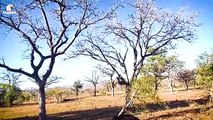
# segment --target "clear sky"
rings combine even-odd
[[[190,69],[196,66],[194,61],[200,53],[213,49],[213,30],[212,32],[213,24],[213,15],[212,13],[213,9],[212,4],[213,6],[213,0],[158,0],[157,3],[159,7],[170,9],[174,11],[181,7],[185,7],[187,6],[189,10],[195,10],[200,11],[200,16],[198,20],[202,24],[197,31],[198,38],[195,42],[190,44],[184,43],[180,44],[177,50],[173,51],[179,55],[179,59],[186,62],[186,67]],[[95,65],[95,61],[84,57],[79,58],[70,60],[65,62],[59,58],[56,63],[52,74],[60,76],[65,79],[57,85],[66,86],[71,86],[75,80],[81,80],[85,78],[85,76],[90,76],[91,71]],[[29,61],[22,59],[25,54],[24,50],[26,49],[25,44],[22,43],[22,40],[17,37],[16,33],[10,31],[8,35],[4,35],[6,29],[0,28],[0,58],[4,58],[7,64],[13,67],[20,68],[29,69]],[[24,88],[35,87],[36,85],[29,81],[25,81],[19,86],[23,89]],[[110,6],[112,2],[106,2],[109,0],[99,0],[101,7],[106,8],[106,6]],[[124,12],[120,14],[126,14]],[[12,0],[8,1],[13,2]]]
[[[181,7],[185,7],[187,6],[189,10],[195,10],[200,12],[200,15],[197,21],[203,24],[198,28],[197,32],[198,38],[194,43],[190,44],[184,43],[179,45],[181,46],[176,50],[174,51],[176,52],[180,55],[178,59],[182,60],[186,62],[186,67],[188,68],[192,68],[196,67],[194,59],[195,60],[199,54],[205,51],[211,51],[209,50],[213,49],[213,30],[212,32],[213,24],[213,15],[212,13],[213,9],[212,4],[213,6],[213,0],[159,0],[159,5],[164,8],[177,9]]]

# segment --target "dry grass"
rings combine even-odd
[[[190,100],[202,98],[208,95],[209,94],[208,91],[201,89],[188,88],[190,89],[188,90],[183,89],[185,88],[178,88],[180,89],[175,89],[173,93],[169,92],[169,89],[160,90],[159,93],[159,94],[162,100],[163,99],[165,101],[183,100]]]
[[[47,112],[47,114],[51,114],[69,112],[76,111],[91,110],[95,109],[104,108],[119,107],[123,105],[124,101],[124,96],[122,95],[116,95],[116,97],[106,96],[99,96],[95,97],[85,96],[81,96],[77,99],[73,99],[73,101],[70,101],[62,103],[50,103],[46,104]],[[15,106],[11,108],[0,108],[0,119],[8,119],[22,117],[33,116],[37,116],[38,114],[38,104],[33,104],[35,105],[23,105]]]
[[[109,119],[109,116],[111,116],[113,112],[118,111],[124,103],[124,95],[120,94],[119,94],[114,97],[108,96],[99,96],[95,97],[87,96],[80,96],[78,99],[74,98],[67,102],[61,103],[55,104],[57,103],[49,103],[46,105],[47,109],[47,113],[50,117],[59,119],[66,118],[62,116],[67,116],[67,120],[70,119],[77,120],[77,119],[81,120],[83,118],[91,118],[91,113],[95,120],[96,118],[103,119],[101,118]],[[211,120],[213,117],[213,111],[211,110],[207,110],[207,112],[192,112],[180,112],[183,111],[189,111],[190,109],[194,109],[197,107],[201,107],[203,106],[196,105],[182,108],[169,109],[165,110],[155,111],[151,113],[138,113],[138,117],[142,119],[154,119],[158,120],[162,119],[175,120],[180,120],[193,118],[193,120]],[[170,93],[169,90],[163,90],[159,91],[160,96],[162,100],[167,101],[192,100],[199,99],[207,95],[207,91],[198,89],[187,90],[189,91],[180,90],[173,92],[175,93]],[[8,119],[24,117],[29,116],[37,116],[38,114],[38,106],[39,105],[35,104],[28,105],[30,104],[26,105],[23,105],[15,106],[11,108],[0,108],[0,119]]]

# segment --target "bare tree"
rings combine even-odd
[[[100,81],[101,80],[101,76],[96,72],[98,71],[92,71],[92,73],[91,77],[86,77],[86,80],[85,81],[92,83],[92,84],[94,87],[93,96],[95,97],[97,94],[97,85]]]
[[[114,98],[115,94],[115,89],[116,83],[114,79],[113,78],[114,74],[115,76],[115,71],[108,67],[98,66],[97,65],[98,71],[99,69],[102,74],[108,76],[106,77],[110,77],[110,84],[112,92],[112,95]]]
[[[196,39],[195,30],[199,25],[196,23],[197,13],[189,14],[184,14],[186,13],[184,9],[180,9],[177,13],[172,13],[156,6],[154,0],[136,0],[133,4],[131,3],[125,4],[124,7],[127,12],[125,13],[130,13],[128,19],[124,20],[119,19],[119,14],[114,13],[114,18],[110,19],[106,24],[104,29],[97,30],[97,29],[87,35],[85,39],[80,42],[85,45],[83,49],[75,54],[79,54],[90,57],[98,61],[110,66],[115,72],[118,77],[118,83],[126,86],[126,104],[124,109],[128,106],[131,101],[130,97],[132,92],[130,88],[131,86],[130,81],[137,80],[138,76],[146,58],[151,56],[160,54],[176,48],[176,45],[180,42],[184,41],[191,42]],[[133,9],[133,11],[128,11],[127,7]],[[127,66],[132,63],[132,68]]]
[[[170,88],[170,91],[172,94],[173,90],[173,81],[175,80],[176,74],[176,73],[182,69],[183,69],[184,63],[183,61],[178,60],[177,56],[176,56],[172,55],[174,56],[169,56],[167,62],[167,72],[168,84]]]
[[[179,71],[176,75],[175,80],[179,81],[184,83],[186,90],[188,90],[189,84],[189,82],[194,80],[194,71],[192,70],[183,70]]]
[[[23,82],[20,80],[21,74],[17,74],[9,71],[4,71],[4,73],[3,71],[0,77],[0,79],[3,81],[1,82],[6,82],[6,84],[13,85],[17,86],[20,82]]]
[[[106,19],[111,13],[111,9],[109,13],[97,12],[97,8],[94,1],[80,0],[69,1],[67,0],[37,0],[26,2],[20,1],[19,6],[16,6],[16,15],[0,14],[0,26],[6,29],[11,30],[18,34],[20,38],[24,40],[24,43],[27,43],[27,49],[26,53],[30,52],[28,57],[32,71],[28,71],[21,68],[14,68],[9,65],[3,58],[0,63],[0,67],[12,72],[20,73],[34,80],[38,84],[39,88],[40,101],[39,102],[39,120],[46,120],[45,93],[45,87],[48,78],[51,74],[55,64],[56,58],[66,53],[70,47],[75,45],[75,42],[83,32],[91,26],[102,20]],[[44,73],[41,71],[45,71]]]
[[[32,88],[25,89],[27,90],[24,90],[30,93],[30,100],[37,101],[38,101],[38,89],[34,88],[30,87]]]

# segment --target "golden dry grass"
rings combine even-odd
[[[93,97],[86,95],[88,96],[81,96],[77,99],[74,99],[71,101],[55,104],[57,103],[49,103],[46,105],[47,109],[47,114],[50,116],[56,116],[58,117],[62,115],[58,113],[63,113],[63,115],[70,114],[68,115],[73,115],[71,119],[75,119],[74,115],[78,114],[77,118],[81,119],[82,118],[91,113],[96,112],[95,117],[103,115],[108,112],[113,112],[109,110],[112,109],[120,107],[124,104],[124,95],[122,94],[118,94],[114,97],[109,96],[111,95]],[[37,116],[38,114],[38,106],[39,105],[35,104],[28,105],[30,104],[26,105],[23,105],[15,106],[11,108],[0,108],[0,119],[9,119],[22,117],[31,116]],[[198,89],[192,89],[187,91],[181,90],[175,91],[174,93],[170,93],[169,90],[163,90],[159,91],[160,96],[162,100],[166,101],[185,100],[190,100],[202,98],[202,97],[208,95],[207,91]],[[200,120],[204,119],[211,120],[211,118],[213,113],[210,109],[208,112],[200,113],[183,113],[172,116],[161,118],[162,117],[157,117],[157,119],[179,120],[191,118],[196,118],[196,120]],[[137,116],[142,119],[147,118],[152,118],[153,115],[158,116],[156,115],[171,113],[175,111],[191,109],[191,105],[189,108],[177,108],[170,110],[163,110],[155,112],[149,113],[138,113]],[[88,112],[91,112],[87,114],[84,114]],[[196,107],[198,106],[194,106],[192,107]],[[91,116],[87,116],[88,118]]]
[[[67,112],[78,111],[88,110],[111,107],[118,107],[123,105],[124,101],[124,96],[122,95],[116,95],[115,97],[107,96],[100,96],[94,97],[86,96],[82,96],[75,100],[62,103],[50,103],[46,104],[47,114],[51,114]],[[21,117],[32,116],[37,116],[38,114],[38,104],[33,104],[35,105],[23,105],[15,106],[11,108],[0,108],[0,119],[8,119]]]

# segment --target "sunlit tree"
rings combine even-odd
[[[39,102],[39,120],[46,120],[46,109],[45,102],[46,98],[45,91],[45,86],[47,82],[48,78],[51,74],[53,70],[54,66],[56,62],[56,58],[65,54],[71,46],[75,46],[76,42],[82,34],[92,26],[110,16],[112,11],[110,9],[107,13],[99,11],[96,5],[96,1],[90,0],[75,0],[71,1],[67,0],[32,0],[28,1],[22,0],[17,2],[16,9],[16,14],[0,14],[0,27],[4,29],[7,34],[7,30],[12,31],[20,37],[14,38],[26,45],[26,51],[25,53],[26,57],[29,61],[29,65],[31,68],[31,70],[27,70],[20,67],[14,68],[11,64],[6,62],[3,58],[0,63],[0,68],[6,69],[9,71],[19,73],[24,75],[34,80],[38,84],[39,90],[40,101]],[[24,44],[22,47],[24,48]]]
[[[14,101],[19,99],[21,97],[22,93],[21,89],[19,87],[19,83],[23,81],[20,79],[21,75],[22,74],[19,74],[13,73],[9,71],[5,71],[1,73],[0,78],[0,88],[2,89],[4,100],[7,106],[8,106],[12,107],[14,103]]]
[[[213,99],[213,52],[208,54],[209,53],[205,52],[201,54],[198,57],[197,61],[196,78],[196,82],[197,84],[202,86],[208,90],[210,91],[210,95],[211,95],[210,99],[210,103],[212,103]]]
[[[74,82],[73,87],[75,91],[76,96],[78,96],[80,91],[80,89],[84,88],[83,87],[83,83],[82,85],[81,81],[78,80]]]
[[[0,83],[0,88],[2,93],[0,97],[1,97],[2,100],[3,98],[5,105],[6,103],[6,106],[12,107],[14,103],[14,101],[19,99],[22,95],[22,91],[21,90],[18,86],[7,84]]]
[[[154,80],[154,88],[155,92],[157,91],[159,86],[160,86],[161,81],[166,78],[167,78],[167,73],[166,73],[168,68],[167,63],[168,63],[165,55],[155,55],[157,56],[153,56],[149,58],[148,59],[141,71],[143,75],[144,74],[146,76],[152,76]]]
[[[55,88],[51,88],[47,90],[47,94],[50,96],[51,96],[55,99],[56,103],[58,103],[62,102],[63,98],[63,93],[64,95],[65,91],[63,88],[59,87],[53,87]]]
[[[184,41],[188,42],[192,42],[196,38],[195,29],[200,25],[195,22],[198,15],[196,12],[192,13],[192,14],[184,9],[180,9],[176,12],[172,12],[161,8],[157,6],[155,0],[135,0],[134,2],[123,5],[123,9],[121,11],[125,8],[126,14],[129,14],[127,20],[120,16],[120,13],[114,13],[113,18],[109,19],[105,24],[104,28],[96,29],[86,35],[84,40],[81,41],[82,48],[78,48],[82,50],[75,53],[76,55],[79,54],[86,56],[89,56],[94,59],[107,65],[114,71],[118,79],[118,83],[126,86],[126,107],[130,101],[131,103],[131,93],[134,91],[131,91],[131,81],[137,80],[138,77],[146,59],[151,56],[161,54],[166,52],[172,49],[175,49],[177,44]],[[131,67],[128,65],[131,64]],[[130,8],[131,10],[127,9]]]
[[[98,70],[105,76],[110,78],[110,80],[105,82],[105,84],[108,90],[111,89],[111,91],[113,98],[115,95],[115,91],[116,83],[115,79],[113,79],[114,74],[115,76],[115,71],[112,69],[108,67],[98,66],[97,65]]]
[[[195,78],[194,79],[195,74],[194,76],[194,71],[192,70],[182,70],[178,72],[177,73],[175,77],[175,80],[185,83],[184,84],[187,91],[189,87],[189,82],[193,81]]]
[[[97,94],[97,83],[98,85],[101,81],[101,77],[100,74],[96,71],[92,71],[91,77],[86,77],[85,81],[86,81],[92,84],[94,88],[93,93],[94,98]]]

